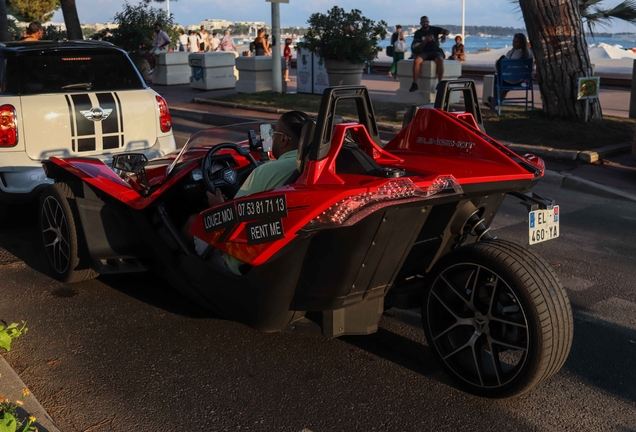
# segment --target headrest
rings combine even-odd
[[[297,171],[302,172],[304,164],[304,160],[306,159],[314,134],[316,126],[316,122],[315,118],[309,118],[304,125],[301,130],[299,141],[297,160]]]

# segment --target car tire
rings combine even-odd
[[[80,230],[80,223],[75,203],[75,197],[70,187],[65,183],[57,183],[45,189],[40,199],[39,214],[39,224],[42,235],[44,249],[48,264],[53,276],[62,282],[71,283],[93,279],[99,275],[90,266],[91,261]]]
[[[518,245],[500,240],[489,240],[459,248],[445,256],[433,269],[424,288],[422,306],[422,321],[429,347],[445,371],[465,390],[476,395],[495,398],[515,397],[526,393],[558,372],[569,354],[573,336],[573,323],[571,307],[565,290],[555,274],[544,260]]]

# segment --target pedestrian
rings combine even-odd
[[[430,26],[430,22],[428,16],[422,16],[420,20],[421,28],[415,32],[411,50],[414,56],[413,69],[413,81],[409,91],[414,92],[419,90],[417,82],[419,78],[420,67],[423,61],[427,60],[435,62],[438,81],[442,81],[444,70],[444,55],[439,45],[440,41],[444,42],[449,31],[440,27]]]
[[[188,37],[185,33],[184,29],[180,29],[179,32],[180,33],[179,38],[179,51],[182,52],[186,51],[188,46]]]
[[[25,35],[22,41],[40,41],[43,37],[43,28],[41,23],[37,21],[32,21],[27,27],[25,31]]]
[[[285,45],[283,54],[285,59],[286,68],[285,69],[285,77],[284,77],[286,82],[290,82],[289,76],[289,72],[291,68],[291,64],[292,56],[291,49],[292,39],[290,38],[286,38],[285,41]]]
[[[397,81],[397,64],[399,61],[404,59],[404,56],[407,49],[407,46],[401,25],[396,25],[396,30],[391,37],[391,44],[393,47],[393,59],[388,76],[393,78]]]
[[[267,51],[267,41],[264,36],[266,31],[262,28],[257,30],[257,36],[253,41],[255,56],[265,56]]]
[[[233,42],[232,38],[230,34],[230,30],[226,29],[224,32],[224,36],[220,43],[220,50],[223,51],[232,51],[236,52],[237,50]]]
[[[152,47],[148,53],[147,58],[148,59],[150,68],[148,72],[149,74],[153,73],[156,66],[156,61],[159,54],[167,53],[171,40],[167,33],[163,31],[160,23],[158,22],[154,23],[155,36]]]
[[[201,24],[199,35],[200,39],[199,46],[201,52],[208,52],[210,49],[210,44],[209,33],[204,29],[206,28],[202,25]]]
[[[189,51],[193,53],[198,53],[200,50],[200,38],[196,31],[190,30],[188,40],[189,38]]]
[[[212,36],[210,39],[210,52],[219,51],[220,41],[218,37],[218,33],[213,31]]]

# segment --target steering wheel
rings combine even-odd
[[[213,194],[217,193],[215,189],[220,188],[224,195],[228,198],[233,198],[240,188],[243,179],[249,175],[259,165],[248,150],[233,143],[222,143],[211,148],[203,159],[202,166],[202,172],[204,181],[208,189]],[[248,159],[249,165],[236,170],[228,164],[213,159],[213,156],[222,149],[228,149]]]

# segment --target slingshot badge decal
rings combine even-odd
[[[236,182],[237,176],[236,172],[232,169],[228,170],[226,170],[223,174],[223,178],[228,182],[233,184]]]
[[[89,120],[94,122],[99,121],[105,120],[112,113],[113,109],[103,109],[98,106],[92,108],[89,110],[81,110],[80,112],[83,116]]]

